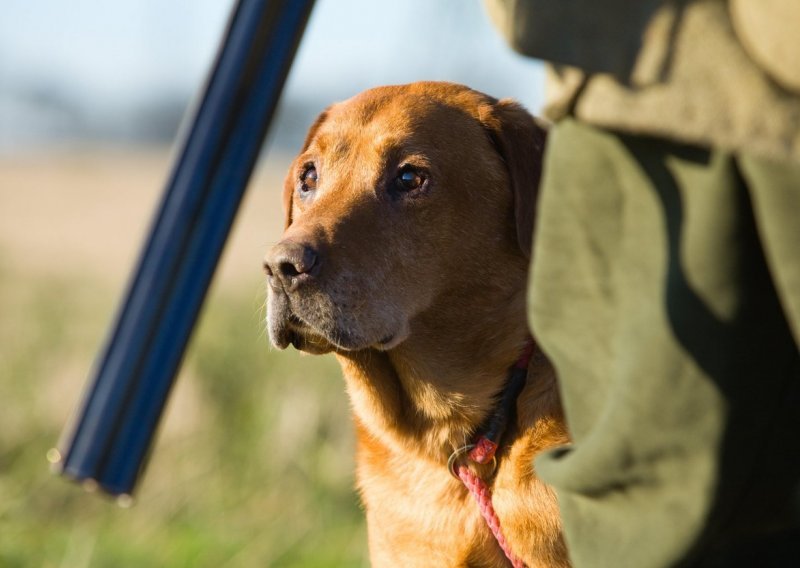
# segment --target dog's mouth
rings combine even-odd
[[[404,338],[399,334],[390,334],[373,343],[353,337],[350,332],[338,330],[330,333],[330,336],[322,334],[294,315],[290,315],[289,320],[289,326],[287,330],[287,340],[295,349],[314,354],[321,354],[333,351],[355,351],[367,348],[373,348],[384,351],[392,348],[401,343]]]
[[[313,354],[321,354],[333,351],[355,351],[372,348],[384,351],[394,348],[408,337],[407,325],[391,333],[374,334],[381,339],[369,339],[353,329],[338,322],[331,321],[330,318],[307,316],[290,306],[289,299],[282,294],[271,294],[267,320],[270,338],[275,347],[282,350],[291,345],[298,350]],[[322,319],[323,323],[315,322]]]
[[[315,334],[303,333],[299,331],[290,331],[288,334],[289,343],[297,350],[313,354],[322,354],[327,353],[337,348],[324,338]]]
[[[270,336],[273,344],[281,350],[291,345],[298,350],[313,354],[322,354],[327,353],[337,348],[327,337],[313,328],[294,313],[287,314],[278,320],[280,316],[276,317],[271,312],[268,321]]]
[[[406,325],[396,332],[388,335],[376,343],[373,347],[382,351],[387,351],[399,345],[408,337],[409,333]]]

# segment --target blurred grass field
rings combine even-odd
[[[280,233],[279,190],[284,162],[262,165],[247,196],[170,401],[148,469],[138,489],[136,504],[129,510],[51,474],[45,458],[78,401],[94,357],[103,340],[170,164],[167,151],[105,149],[0,159],[0,483],[0,567],[141,567],[366,566],[366,532],[353,483],[353,434],[344,387],[335,361],[329,357],[311,357],[271,349],[264,330],[262,254]]]

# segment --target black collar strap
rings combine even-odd
[[[534,352],[535,346],[533,339],[529,338],[519,358],[509,371],[506,383],[494,412],[488,419],[484,428],[480,429],[473,443],[453,451],[448,461],[448,469],[456,478],[455,467],[456,463],[462,455],[467,454],[470,461],[480,464],[485,464],[496,461],[495,454],[509,423],[516,414],[516,402],[527,381],[528,366]]]

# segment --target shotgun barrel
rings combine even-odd
[[[152,440],[201,306],[265,136],[313,4],[313,0],[237,0],[227,30],[204,88],[184,123],[174,165],[136,267],[106,343],[97,360],[80,405],[63,435],[60,445],[48,455],[55,469],[65,476],[128,501],[148,456]]]

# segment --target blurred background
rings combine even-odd
[[[330,357],[311,357],[270,349],[263,322],[265,291],[260,266],[263,253],[281,235],[280,190],[282,177],[314,116],[326,106],[372,86],[421,80],[448,80],[467,84],[497,97],[514,97],[537,113],[543,98],[541,66],[511,53],[491,27],[480,2],[457,0],[318,0],[265,147],[195,333],[134,507],[127,510],[49,474],[45,458],[75,405],[134,262],[170,166],[171,144],[182,116],[210,64],[233,2],[229,0],[74,0],[5,0],[0,11],[0,446],[0,567],[285,566],[366,566],[366,533],[353,482],[353,442],[348,405],[336,362]]]

